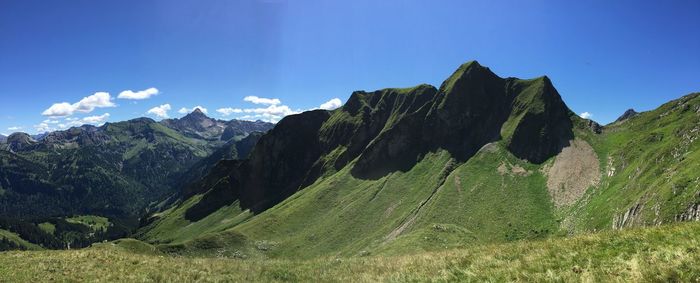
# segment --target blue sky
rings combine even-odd
[[[315,1],[177,1],[72,1],[2,0],[0,4],[0,133],[23,131],[31,133],[87,122],[96,124],[145,116],[160,120],[158,116],[181,117],[179,110],[202,106],[213,117],[225,119],[238,118],[275,120],[286,114],[322,106],[332,108],[345,101],[353,90],[371,90],[388,87],[405,87],[423,83],[438,85],[463,62],[475,59],[503,77],[513,76],[527,79],[548,74],[572,111],[591,113],[593,119],[603,123],[611,122],[626,109],[650,110],[667,101],[700,90],[700,1]]]

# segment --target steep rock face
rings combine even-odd
[[[573,138],[571,112],[565,104],[547,76],[536,80],[530,88],[535,88],[530,95],[518,95],[513,106],[516,115],[522,115],[516,125],[512,135],[509,140],[507,147],[512,153],[521,158],[536,163],[541,163],[560,152],[569,142]]]
[[[511,78],[503,79],[495,75],[487,68],[481,66],[476,62],[470,62],[461,66],[450,78],[444,82],[433,98],[396,122],[378,136],[364,151],[353,169],[358,177],[377,178],[396,170],[406,171],[426,153],[440,148],[448,150],[458,161],[465,161],[475,154],[484,144],[501,139],[508,139],[508,149],[517,156],[532,162],[540,163],[557,154],[573,136],[569,111],[547,77],[534,80],[524,81]]]
[[[8,148],[13,151],[18,152],[16,151],[29,150],[32,146],[36,144],[36,141],[29,136],[28,134],[19,132],[18,133],[14,133],[7,137],[6,143],[8,144]]]
[[[242,206],[258,212],[268,208],[294,193],[303,186],[308,184],[317,178],[320,172],[310,169],[319,158],[321,154],[320,142],[318,137],[318,133],[321,126],[330,116],[329,112],[324,110],[317,110],[298,115],[289,116],[281,121],[277,126],[260,139],[250,156],[233,174],[234,186],[238,186],[241,196],[240,200]]]
[[[373,170],[374,175],[380,175],[401,167],[403,157],[411,159],[409,151],[415,145],[417,137],[410,137],[395,133],[404,132],[396,129],[405,127],[407,120],[414,120],[421,119],[428,109],[430,101],[434,99],[437,91],[434,87],[427,85],[420,85],[414,88],[402,89],[387,89],[369,93],[361,92],[355,92],[344,107],[334,115],[335,119],[324,126],[323,136],[325,141],[324,146],[328,152],[338,147],[345,148],[334,164],[336,170],[342,169],[349,161],[361,156],[355,168],[361,168],[356,171],[361,173],[365,167]],[[389,148],[386,144],[388,140],[393,140]],[[339,119],[347,116],[351,119]],[[370,167],[368,163],[374,163]]]
[[[183,176],[177,183],[181,184],[183,196],[188,197],[197,193],[203,193],[212,186],[211,182],[215,182],[219,179],[223,177],[223,174],[216,174],[211,172],[230,172],[230,170],[218,169],[212,169],[223,166],[227,168],[233,168],[229,164],[228,160],[242,159],[246,159],[260,138],[264,134],[260,132],[252,132],[246,137],[239,141],[232,140],[222,147],[207,157],[194,164]],[[212,176],[203,180],[201,179],[208,174]]]

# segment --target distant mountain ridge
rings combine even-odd
[[[212,140],[221,140],[226,141],[232,138],[245,136],[252,132],[265,132],[272,127],[270,123],[259,121],[232,120],[228,121],[219,120],[207,117],[198,107],[194,111],[183,117],[178,119],[165,119],[160,122],[168,127],[178,131],[188,136],[196,138]]]
[[[249,136],[245,143],[249,144],[252,138],[255,142],[260,135],[257,131],[266,131],[273,127],[272,123],[239,121],[218,121],[196,113],[190,113],[200,121],[213,121],[214,125],[223,124],[235,130],[237,135],[231,136],[229,140],[219,140],[223,130],[206,136],[193,134],[210,130],[212,125],[199,123],[202,128],[187,127],[198,123],[177,124],[157,122],[149,118],[138,118],[127,121],[106,123],[99,127],[88,125],[47,133],[39,141],[24,133],[13,133],[0,148],[4,159],[0,164],[0,196],[1,216],[16,217],[26,216],[37,217],[46,217],[86,213],[114,217],[136,218],[144,207],[178,191],[182,185],[177,182],[194,164],[199,164],[211,154],[229,148]],[[235,150],[229,153],[218,153],[236,159],[239,155]],[[165,125],[183,126],[170,128]],[[203,164],[206,168],[212,165]]]

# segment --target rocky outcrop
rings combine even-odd
[[[620,229],[626,227],[633,226],[637,221],[643,207],[642,203],[637,203],[631,207],[623,214],[619,215],[615,215],[613,218],[612,229]]]
[[[587,128],[591,130],[593,133],[597,134],[601,134],[603,129],[603,126],[593,120],[585,119],[586,124]]]
[[[695,204],[690,204],[686,210],[686,211],[680,214],[676,215],[675,220],[676,221],[700,221],[700,203],[693,203]]]
[[[633,109],[628,109],[619,117],[613,122],[616,123],[622,122],[640,114]]]
[[[8,148],[12,151],[17,152],[31,149],[37,142],[33,139],[32,139],[30,135],[20,132],[16,132],[18,133],[14,133],[7,137],[6,143]]]

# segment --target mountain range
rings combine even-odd
[[[0,205],[3,216],[15,218],[85,215],[106,216],[139,227],[130,234],[129,246],[144,247],[166,254],[242,258],[304,258],[408,254],[514,241],[584,234],[592,232],[700,220],[700,144],[700,92],[687,95],[647,112],[627,111],[613,123],[604,126],[571,112],[548,76],[531,79],[503,78],[475,61],[463,64],[437,88],[431,85],[353,92],[342,107],[335,110],[314,110],[288,116],[275,125],[259,122],[214,120],[197,110],[182,118],[159,121],[143,118],[99,126],[85,126],[47,134],[40,141],[20,132],[9,136],[0,153]]]
[[[183,184],[178,182],[196,164],[204,169],[219,161],[208,159],[213,153],[230,150],[224,153],[218,153],[218,158],[238,158],[235,146],[239,141],[248,144],[260,136],[259,132],[265,132],[274,126],[269,123],[232,120],[224,121],[212,119],[197,110],[180,119],[165,120],[158,122],[148,118],[141,118],[115,123],[106,123],[99,127],[87,125],[49,133],[37,140],[25,133],[13,133],[0,145],[2,158],[0,164],[0,204],[2,216],[25,219],[77,215],[99,215],[134,223],[146,208],[182,190]]]
[[[575,114],[565,104],[550,79],[545,76],[533,79],[501,78],[473,60],[461,66],[438,88],[429,85],[354,92],[342,107],[334,111],[316,110],[286,117],[259,140],[247,159],[220,163],[201,181],[192,186],[168,209],[151,215],[135,236],[170,253],[203,255],[226,247],[234,256],[310,258],[327,255],[349,256],[368,254],[391,254],[460,247],[481,243],[493,243],[669,223],[699,218],[700,195],[698,139],[700,132],[700,94],[690,94],[651,111],[640,113],[629,111],[614,123],[603,126]]]

